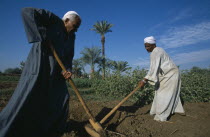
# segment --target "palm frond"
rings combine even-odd
[[[85,47],[84,50],[81,51],[82,56],[83,55],[81,59],[87,64],[91,65],[95,64],[99,62],[100,59],[101,61],[101,55],[100,57],[101,51],[102,50],[95,46],[91,47],[93,48],[89,48]]]
[[[99,35],[104,35],[108,32],[112,32],[112,30],[110,28],[114,25],[112,24],[111,24],[106,21],[97,21],[93,26],[93,28],[89,29],[94,31],[96,31],[94,32],[101,34]]]

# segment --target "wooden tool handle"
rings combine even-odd
[[[140,85],[139,85],[128,95],[116,106],[100,121],[100,124],[102,124],[115,112],[127,99],[137,91],[140,87]]]
[[[86,112],[90,119],[94,121],[95,123],[95,119],[90,112],[90,111],[85,103],[83,99],[79,93],[79,92],[74,83],[72,79],[70,78],[69,77],[68,81],[71,86],[76,94],[78,98]],[[59,64],[63,71],[66,71],[66,69],[62,62],[61,61],[52,45],[50,45],[50,47],[55,58]]]

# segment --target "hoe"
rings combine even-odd
[[[86,124],[85,129],[91,136],[96,137],[105,137],[107,136],[105,131],[102,127],[101,124],[103,124],[117,109],[131,96],[140,88],[140,85],[139,85],[128,95],[117,105],[99,122],[101,123],[96,122],[95,118],[93,116],[85,103],[74,83],[72,79],[70,79],[72,78],[68,79],[69,84],[71,85],[74,91],[82,105],[90,119],[89,120],[90,124],[92,125],[93,129],[87,125]],[[66,71],[66,69],[65,67],[59,58],[55,50],[52,46],[51,44],[50,47],[55,58],[59,64],[63,71]]]
[[[140,85],[139,85],[131,92],[117,105],[100,121],[100,124],[102,124],[116,111],[125,101],[137,91],[140,87]],[[87,125],[85,127],[86,130],[91,136],[96,137],[101,137],[100,134],[101,133],[98,133]]]
[[[94,131],[90,133],[88,132],[91,136],[98,137],[106,137],[106,134],[101,125],[97,122],[96,121],[94,117],[92,115],[90,111],[84,101],[75,85],[72,79],[70,79],[72,78],[68,79],[69,84],[71,85],[74,91],[82,105],[90,119],[89,120],[90,123],[95,130],[96,131],[92,130]],[[50,42],[50,47],[55,58],[59,64],[63,71],[66,71],[66,68],[65,67],[58,56],[56,52],[51,43]]]

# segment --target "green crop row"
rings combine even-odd
[[[147,71],[143,69],[136,69],[132,71],[130,70],[123,74],[107,74],[108,78],[107,76],[103,81],[101,78],[87,79],[89,78],[79,78],[73,79],[74,82],[78,89],[85,89],[84,93],[88,95],[90,94],[94,94],[98,96],[100,96],[104,98],[122,98],[124,97],[132,91],[134,90],[140,80],[146,75]],[[181,72],[181,78],[182,82],[181,89],[181,98],[183,101],[190,102],[210,102],[210,69],[203,69],[195,67],[189,70],[185,70]],[[147,104],[152,102],[154,94],[154,87],[150,85],[146,85],[143,90],[139,90],[130,98],[133,100],[139,103]],[[6,81],[10,82],[14,81],[18,82],[19,78],[19,76],[0,75],[0,81],[2,84]],[[12,94],[11,89],[4,89],[0,89],[0,94],[1,96],[5,95]]]
[[[190,70],[186,70],[181,72],[181,78],[182,82],[181,91],[181,98],[183,101],[190,102],[210,102],[210,70],[208,69],[203,69],[197,68],[195,67]],[[116,97],[116,98],[125,96],[126,95],[132,91],[137,85],[140,80],[146,75],[146,71],[137,69],[131,72],[128,72],[124,75],[113,75],[109,77],[104,80],[98,79],[92,80],[92,89],[95,90],[95,93],[104,96],[109,97]],[[144,103],[146,104],[150,103],[153,99],[154,93],[154,87],[150,85],[146,85],[143,90],[140,90],[133,95],[131,99],[132,99],[140,103]]]
[[[20,75],[5,75],[1,74],[0,77],[0,82],[5,81],[9,81],[7,82],[14,81],[18,81],[20,77]]]

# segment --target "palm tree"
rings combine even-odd
[[[101,59],[101,55],[100,57],[101,51],[102,50],[97,47],[87,48],[88,47],[84,48],[81,52],[81,53],[83,56],[81,57],[82,61],[86,64],[89,64],[91,68],[91,77],[95,76],[94,75],[95,69],[94,71],[95,65],[97,62],[98,64]]]
[[[82,68],[82,64],[81,66],[82,62],[81,59],[74,59],[72,65],[72,69],[74,73],[75,77],[76,78],[80,76],[81,76],[82,72],[81,73]]]
[[[114,61],[110,60],[112,59],[106,58],[105,67],[106,65],[106,72],[110,70],[108,69],[112,69],[112,64],[110,64]],[[102,72],[103,67],[103,63],[101,59],[98,64],[98,71],[101,72]]]
[[[127,61],[112,61],[111,63],[111,67],[116,73],[120,74],[120,73],[125,71],[131,68],[127,66],[129,66]]]
[[[104,80],[105,77],[105,46],[104,48],[105,40],[105,35],[107,32],[111,32],[113,31],[109,29],[114,25],[112,24],[111,24],[106,21],[97,21],[93,26],[92,30],[91,28],[90,30],[96,31],[95,32],[100,34],[101,35],[102,51],[102,56],[103,68],[103,72],[102,76]]]
[[[80,58],[81,62],[80,66],[81,64],[82,73],[84,78],[88,78],[88,74],[86,73],[85,68],[86,63],[81,59],[83,58]]]

